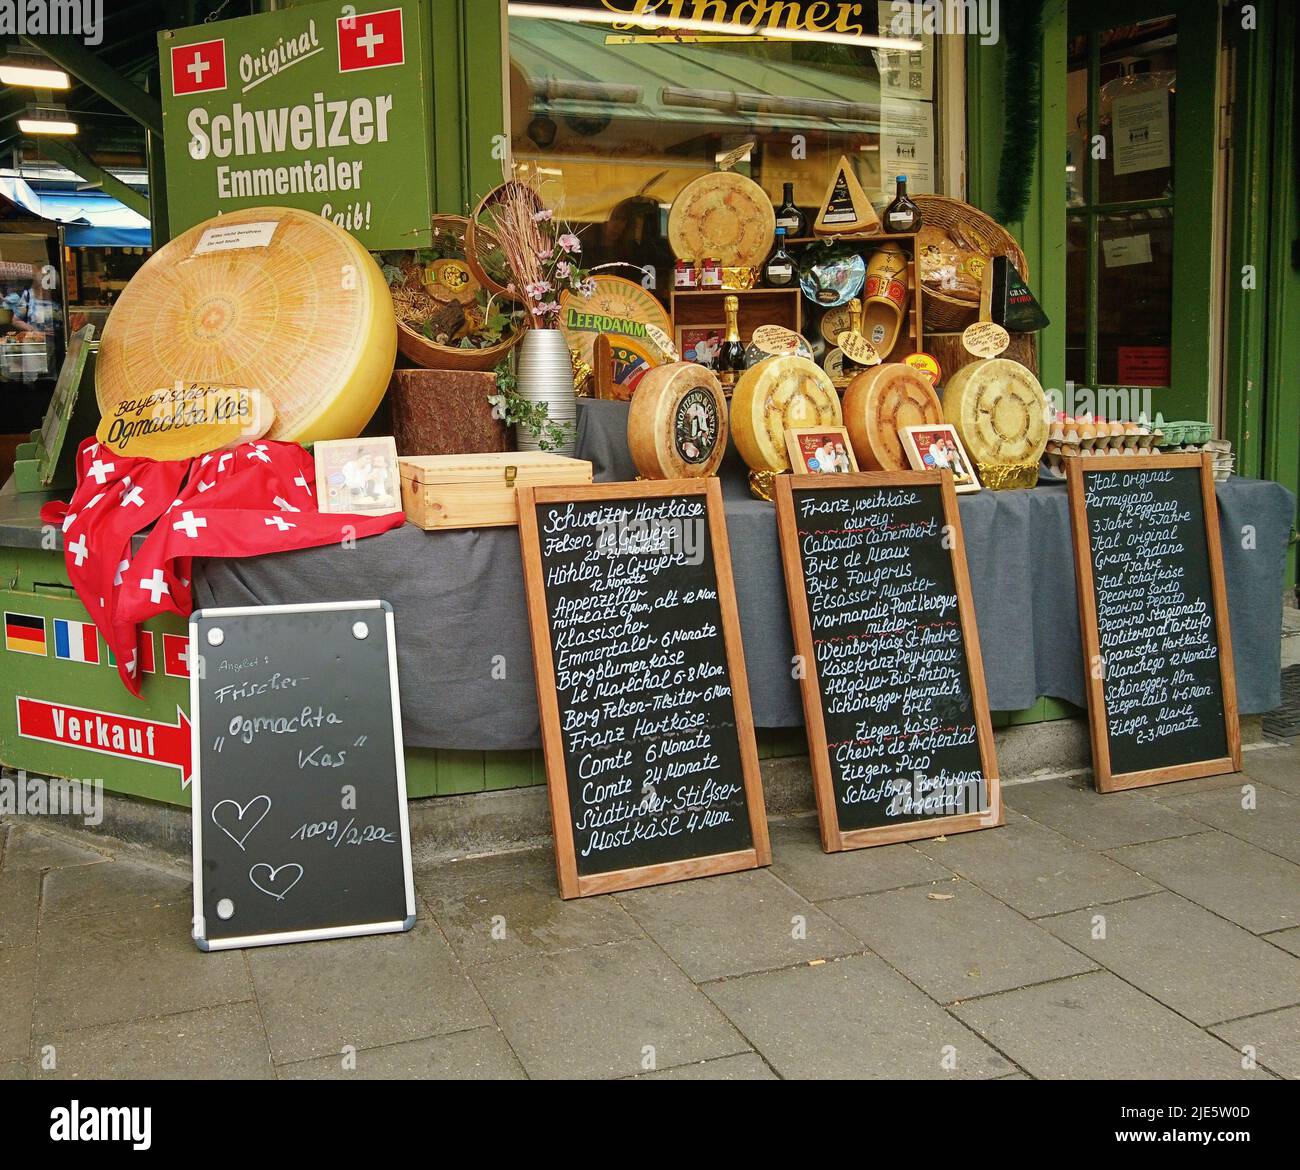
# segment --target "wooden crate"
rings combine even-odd
[[[674,342],[682,328],[712,325],[722,326],[725,322],[725,298],[731,294],[738,298],[738,325],[742,343],[748,345],[754,330],[763,325],[772,323],[801,333],[803,296],[799,287],[791,289],[760,288],[745,290],[716,289],[671,291],[669,306],[674,328]]]
[[[544,452],[508,452],[454,455],[414,456],[399,460],[403,507],[408,520],[426,530],[517,525],[516,487],[521,486],[591,484],[593,476],[592,463]]]

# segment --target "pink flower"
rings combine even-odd
[[[589,277],[580,284],[579,289],[580,294],[584,297],[589,297],[594,295],[597,287],[596,282],[594,277]]]
[[[555,271],[555,275],[561,279],[567,279],[570,275],[572,271],[572,266],[568,261],[562,260],[556,264]]]
[[[544,317],[553,316],[558,314],[560,310],[558,302],[553,300],[540,303],[535,306],[535,312],[537,316]]]
[[[581,251],[581,244],[576,235],[572,233],[564,233],[557,239],[558,246],[568,253],[575,253]]]
[[[524,290],[526,296],[531,300],[538,300],[546,294],[552,291],[552,286],[549,282],[541,281],[534,281],[526,284]]]
[[[534,222],[546,222],[551,220],[553,216],[553,211],[549,209],[543,209],[533,213],[532,218]]]

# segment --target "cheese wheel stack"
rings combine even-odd
[[[936,424],[944,420],[938,397],[928,380],[913,368],[902,363],[887,363],[867,369],[853,378],[845,393],[843,408],[845,421],[859,465],[864,469],[895,471],[907,470],[910,466],[903,447],[900,433],[903,427]]]
[[[640,379],[630,405],[628,419],[628,445],[639,474],[646,479],[694,478],[714,475],[727,448],[728,423],[724,395],[715,373],[692,362],[677,362],[648,370]]]
[[[1048,437],[1047,400],[1040,383],[1026,367],[1010,359],[995,358],[975,362],[962,368],[950,377],[945,387],[943,403],[944,416],[957,430],[971,458],[981,465],[1006,466],[1036,465],[1043,455]]]
[[[829,376],[811,360],[798,357],[775,357],[764,361],[744,372],[737,381],[731,399],[731,428],[736,447],[747,464],[754,471],[784,472],[791,469],[783,432],[789,428],[842,425],[842,413],[839,397]]]
[[[181,383],[248,388],[268,397],[275,414],[268,438],[303,442],[357,436],[380,403],[393,369],[398,338],[392,300],[379,267],[354,237],[324,217],[298,209],[266,207],[234,211],[201,223],[173,239],[150,258],[123,291],[105,326],[96,365],[96,392],[101,414],[110,418],[121,404]]]

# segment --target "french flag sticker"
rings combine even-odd
[[[54,619],[55,652],[57,659],[97,665],[100,661],[98,636],[95,626],[91,623],[58,619]]]

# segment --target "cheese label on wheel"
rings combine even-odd
[[[847,329],[836,337],[837,348],[851,360],[862,366],[878,365],[883,361],[882,356],[872,343],[860,334]]]
[[[628,446],[639,474],[646,479],[690,478],[712,475],[721,463],[726,447],[728,430],[725,401],[717,375],[696,363],[680,362],[656,367],[643,374],[632,399],[628,419]]]
[[[233,445],[265,437],[274,422],[274,411],[264,394],[244,388],[179,383],[171,389],[162,389],[136,399],[119,402],[113,414],[102,418],[96,433],[97,439],[115,454],[165,460],[190,458]]]
[[[598,273],[592,280],[596,289],[590,297],[583,297],[568,290],[561,294],[558,324],[564,334],[567,347],[589,366],[593,363],[596,336],[603,334],[609,335],[612,343],[629,342],[642,350],[653,348],[653,362],[660,363],[667,357],[655,337],[668,338],[671,334],[671,320],[662,305],[648,290],[625,278]]]
[[[773,357],[747,370],[738,379],[732,395],[731,410],[732,433],[738,450],[748,466],[755,471],[784,472],[791,467],[784,432],[790,428],[842,425],[842,414],[839,396],[828,374],[809,359],[797,357]]]
[[[756,327],[746,350],[746,365],[750,366],[774,356],[799,356],[811,359],[813,355],[812,347],[802,335],[785,327],[772,324]]]
[[[1010,359],[996,358],[975,362],[951,375],[945,389],[943,404],[945,418],[955,426],[970,456],[980,464],[1019,465],[1038,463],[1045,449],[1048,435],[1047,400],[1039,381],[1026,367]]]
[[[907,426],[933,425],[942,421],[942,409],[935,391],[923,375],[903,363],[891,363],[873,368],[858,375],[850,382],[844,398],[845,423],[860,463],[865,468],[893,471],[907,470],[910,466],[902,444],[901,431]]]
[[[397,327],[391,295],[378,265],[351,234],[322,216],[291,208],[259,207],[230,212],[186,230],[153,254],[132,278],[113,307],[103,332],[96,364],[96,395],[101,415],[111,422],[122,407],[160,387],[189,386],[246,387],[265,395],[274,416],[267,438],[300,442],[357,436],[378,407],[391,377],[397,349]]]
[[[967,327],[963,334],[963,347],[974,356],[981,358],[994,358],[1006,351],[1010,344],[1010,336],[1007,330],[1002,326],[990,321],[979,321]]]

